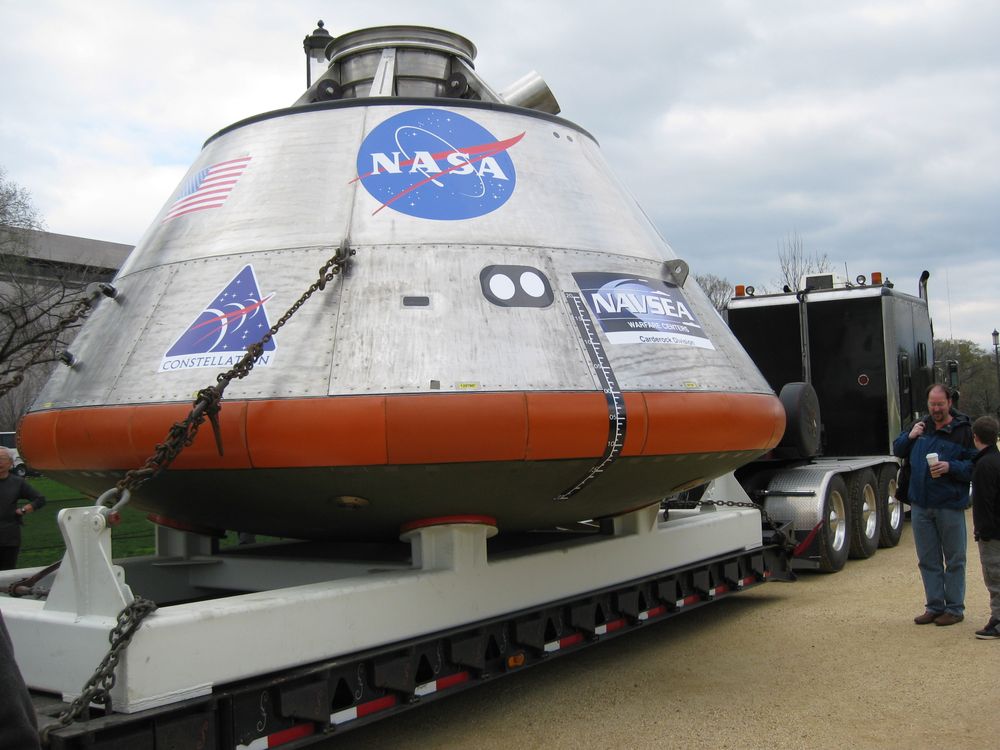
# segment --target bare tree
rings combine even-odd
[[[781,277],[777,283],[792,290],[797,290],[803,276],[815,273],[828,272],[832,268],[828,255],[815,252],[807,253],[804,248],[803,240],[797,232],[793,231],[790,235],[779,243],[778,250],[778,255]]]
[[[7,179],[6,172],[0,167],[0,429],[13,429],[18,419],[23,415],[52,365],[72,337],[75,325],[71,319],[81,300],[84,285],[94,278],[87,268],[63,268],[32,256],[29,245],[33,230],[41,229],[42,223],[27,190]]]
[[[717,276],[713,274],[701,274],[695,276],[695,280],[705,293],[717,311],[722,314],[727,308],[733,292],[733,285],[726,279]]]
[[[30,194],[27,190],[8,180],[5,169],[0,165],[0,225],[25,229],[42,229],[42,223],[32,202]]]

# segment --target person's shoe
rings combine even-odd
[[[1000,621],[996,618],[991,618],[987,624],[983,629],[976,631],[976,638],[985,640],[994,639],[1000,639]]]
[[[948,612],[946,612],[936,617],[934,620],[935,625],[942,626],[948,626],[956,624],[964,620],[964,615],[960,614],[956,615]]]
[[[931,624],[943,613],[927,610],[921,615],[914,618],[914,623],[920,625]]]

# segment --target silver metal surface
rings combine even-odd
[[[264,294],[274,294],[265,307],[272,322],[314,278],[316,269],[345,236],[357,251],[350,275],[308,305],[278,337],[274,363],[231,387],[230,398],[249,398],[427,391],[436,379],[446,391],[462,383],[476,383],[481,390],[590,390],[596,385],[560,292],[577,289],[572,273],[599,270],[659,279],[671,252],[632,201],[625,196],[589,136],[511,112],[466,112],[501,137],[520,133],[518,190],[504,208],[471,221],[429,222],[385,211],[357,185],[355,155],[366,128],[408,108],[372,106],[293,114],[248,125],[211,142],[190,172],[249,151],[254,160],[223,209],[153,224],[115,280],[124,298],[101,306],[72,349],[82,366],[58,373],[38,404],[65,406],[185,400],[205,382],[204,370],[158,373],[160,358],[202,305],[244,264],[253,264]],[[769,392],[766,384],[693,280],[687,279],[682,292],[715,348],[608,343],[607,349],[622,389]],[[479,272],[489,264],[537,267],[551,281],[557,300],[546,308],[498,308],[482,297]],[[569,200],[552,189],[546,173],[561,174],[568,182]],[[401,306],[406,295],[426,295],[432,302],[426,309]],[[111,340],[97,331],[109,328],[120,333]]]
[[[371,97],[385,97],[392,96],[394,92],[394,85],[396,50],[393,48],[387,48],[382,50],[380,59],[376,70],[373,76],[371,88],[368,95]]]
[[[559,114],[560,107],[549,87],[537,72],[531,71],[500,92],[499,95],[502,100],[511,105],[523,107],[552,114]]]
[[[833,477],[866,468],[875,468],[888,462],[898,462],[891,455],[853,458],[821,459],[810,465],[784,470],[776,475],[767,488],[768,495],[763,505],[772,518],[783,521],[792,521],[796,531],[810,531],[822,520],[823,502],[828,485]],[[877,520],[875,515],[877,507],[872,497],[870,505],[871,518],[866,518],[866,525],[874,526]],[[842,522],[846,514],[844,508],[839,508],[834,519]],[[781,493],[801,493],[806,496],[785,495]]]
[[[518,108],[457,99],[400,100],[407,80],[426,96],[438,96],[447,74],[470,70],[475,47],[446,31],[393,27],[340,37],[330,49],[344,88],[365,86],[372,96],[296,107],[244,121],[212,138],[115,278],[120,297],[102,303],[72,346],[77,365],[59,370],[43,391],[35,411],[77,408],[74,418],[98,432],[121,413],[80,408],[184,404],[237,360],[315,280],[318,270],[342,243],[354,251],[348,270],[305,304],[278,333],[250,377],[229,384],[226,401],[268,401],[473,392],[606,395],[613,382],[620,411],[628,394],[774,394],[694,280],[613,173],[592,137],[568,121]],[[586,450],[541,460],[491,452],[488,426],[477,426],[475,459],[412,460],[404,472],[394,465],[280,465],[231,467],[205,465],[202,473],[167,472],[137,494],[136,505],[187,522],[292,536],[384,534],[422,513],[491,513],[508,529],[609,515],[650,503],[683,485],[733,469],[767,447],[734,444],[721,451],[675,448],[676,455],[623,456]],[[63,479],[91,491],[97,482],[85,466],[63,464],[60,451],[76,449],[81,434],[49,422],[53,469],[66,469]],[[221,169],[223,199],[178,215],[177,202]],[[596,339],[583,341],[570,300],[585,301]],[[549,503],[596,470],[602,475],[558,510]],[[377,420],[351,425],[353,440],[370,439],[386,426]],[[251,302],[230,300],[244,273],[259,293]],[[551,415],[557,435],[569,434],[575,414]],[[697,415],[669,427],[671,436],[702,428]],[[343,510],[334,498],[364,497],[364,510]],[[706,413],[719,414],[718,399],[704,399]],[[283,493],[288,511],[281,513],[270,499]],[[196,348],[217,335],[220,349]],[[774,433],[773,415],[761,415],[768,433]],[[268,439],[257,432],[251,454]],[[183,489],[194,481],[208,484],[193,492]],[[99,469],[127,469],[104,461]],[[600,349],[600,371],[591,358]],[[226,340],[230,328],[243,338]]]

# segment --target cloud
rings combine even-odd
[[[793,230],[813,250],[855,273],[881,270],[912,291],[923,268],[933,272],[932,310],[949,312],[947,330],[990,347],[989,331],[1000,322],[993,284],[1000,247],[1000,51],[995,43],[1000,5],[974,0],[799,2],[643,3],[628,0],[609,7],[507,0],[470,6],[437,0],[367,4],[221,2],[108,0],[96,6],[56,0],[42,5],[3,3],[0,18],[7,33],[0,60],[8,74],[0,84],[0,153],[11,178],[31,189],[52,231],[133,243],[167,200],[208,136],[243,117],[291,104],[305,85],[301,40],[322,17],[333,34],[376,25],[415,23],[445,28],[467,36],[478,48],[477,69],[499,90],[533,68],[545,76],[568,118],[596,136],[608,161],[666,238],[694,270],[761,286],[777,276],[777,247]]]

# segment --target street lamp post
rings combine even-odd
[[[327,45],[334,39],[324,27],[324,23],[321,19],[312,34],[306,36],[303,41],[303,46],[306,58],[306,88],[310,87],[312,83],[312,62],[321,63],[326,62],[325,50]]]
[[[992,337],[995,354],[996,365],[998,385],[998,396],[1000,396],[1000,333],[996,328],[992,333]],[[1000,415],[1000,399],[998,399],[998,404],[997,411],[999,417]]]

